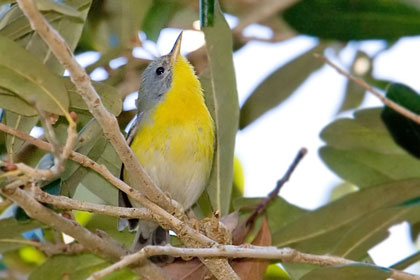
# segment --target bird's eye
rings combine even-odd
[[[156,74],[159,75],[163,74],[165,70],[164,69],[163,67],[158,67],[156,70]]]

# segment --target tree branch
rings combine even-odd
[[[359,78],[355,77],[348,73],[332,62],[325,57],[319,54],[314,54],[315,58],[316,58],[325,63],[329,65],[333,68],[340,74],[346,77],[363,88],[377,97],[385,105],[391,108],[402,115],[410,119],[420,125],[420,115],[418,115],[389,99],[384,96],[368,84],[363,80]]]
[[[316,255],[303,253],[294,249],[288,248],[279,248],[271,246],[255,246],[249,245],[245,247],[229,245],[220,245],[216,248],[180,248],[169,246],[148,246],[133,254],[125,256],[122,260],[104,269],[93,274],[87,280],[97,280],[113,272],[128,266],[148,257],[158,255],[168,255],[176,257],[217,257],[240,258],[273,259],[279,260],[284,263],[303,264],[313,264],[321,266],[344,265],[359,263],[354,261],[339,257],[327,255]],[[392,273],[391,278],[398,280],[416,280],[420,279],[418,276],[396,270],[391,269]]]
[[[46,225],[59,230],[73,237],[87,249],[102,256],[107,259],[113,261],[119,260],[122,256],[126,255],[128,251],[112,242],[104,242],[104,240],[91,232],[73,220],[62,217],[45,207],[37,201],[25,191],[18,187],[23,183],[18,180],[0,189],[0,192],[23,208],[26,213],[32,218],[38,220]],[[156,278],[152,279],[166,279],[166,277],[161,269],[158,268],[147,260],[143,260],[140,265],[135,271],[140,274],[145,275],[151,275]]]
[[[45,203],[50,204],[58,208],[68,210],[77,210],[89,212],[111,216],[123,218],[130,218],[146,220],[153,221],[157,220],[149,209],[143,208],[131,208],[111,206],[107,205],[103,205],[92,203],[75,200],[64,196],[56,196],[45,192],[38,188],[35,188],[34,193],[34,198],[39,201]]]

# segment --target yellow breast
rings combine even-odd
[[[205,105],[200,84],[191,67],[184,57],[179,56],[174,68],[171,89],[165,94],[164,98],[156,107],[149,117],[143,120],[136,135],[133,140],[131,146],[136,156],[157,185],[164,191],[171,193],[172,197],[188,208],[196,201],[206,185],[211,170],[214,145],[214,128],[213,121]]]

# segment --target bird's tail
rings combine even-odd
[[[138,230],[132,246],[134,252],[138,251],[147,246],[152,245],[164,246],[170,242],[170,237],[168,231],[159,226],[153,223],[149,222],[140,221]],[[155,263],[169,263],[173,261],[173,257],[165,255],[157,255],[159,256],[154,256],[149,259]],[[150,228],[155,225],[155,229]],[[147,223],[147,225],[144,224]]]

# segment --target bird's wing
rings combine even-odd
[[[133,124],[130,128],[128,133],[126,137],[126,140],[129,146],[130,146],[138,130],[141,120],[143,113],[139,113],[141,114],[137,114]],[[121,231],[128,227],[130,231],[132,231],[137,227],[138,223],[138,219],[126,219],[120,218],[118,221],[118,230]],[[120,190],[119,189],[118,205],[121,207],[126,207],[131,208],[133,207],[126,193],[125,193]],[[121,168],[120,175],[120,180],[124,180],[123,176],[124,174],[124,165],[123,163]]]

